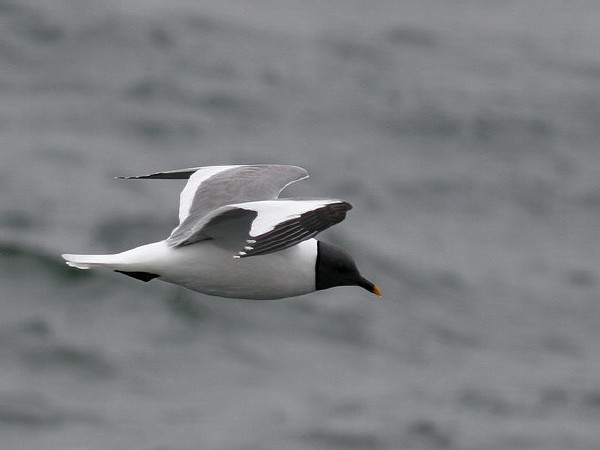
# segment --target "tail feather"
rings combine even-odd
[[[154,274],[157,269],[156,262],[160,261],[164,258],[165,250],[169,249],[162,240],[161,242],[148,244],[129,250],[120,253],[112,254],[91,255],[79,254],[63,254],[62,256],[65,260],[67,265],[81,269],[90,269],[102,267],[112,270],[135,273],[140,272],[146,272]]]
[[[88,269],[96,267],[103,267],[112,268],[115,264],[115,259],[114,255],[93,255],[71,254],[63,254],[62,256],[65,260],[67,265],[77,268],[82,269]]]

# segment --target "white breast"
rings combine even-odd
[[[227,297],[255,299],[274,299],[300,295],[315,291],[315,269],[317,254],[317,240],[310,239],[288,249],[270,254],[239,259],[234,259],[231,250],[216,245],[211,241],[203,241],[192,245],[174,248],[162,245],[159,257],[155,258],[146,270],[160,275],[160,279],[183,286],[192,290],[212,295]]]

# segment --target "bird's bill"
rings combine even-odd
[[[361,278],[357,284],[365,289],[379,297],[383,295],[381,290],[378,286],[364,278]]]
[[[381,290],[377,285],[373,285],[372,293],[379,297],[382,297],[383,295]]]

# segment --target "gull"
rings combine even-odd
[[[180,196],[178,225],[165,240],[144,245],[120,253],[100,255],[62,254],[67,265],[80,269],[106,268],[145,282],[156,279],[182,286],[191,290],[214,296],[250,299],[276,299],[296,296],[339,286],[359,286],[378,296],[382,295],[379,287],[361,275],[352,257],[345,250],[314,238],[318,233],[342,221],[352,207],[348,202],[330,198],[279,198],[280,192],[290,184],[308,178],[307,170],[296,166],[269,164],[250,165],[207,166],[166,171],[139,176],[117,177],[123,179],[189,179]]]

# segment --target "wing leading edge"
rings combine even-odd
[[[315,236],[322,231],[344,220],[346,212],[353,207],[345,201],[330,199],[300,200],[296,199],[277,199],[275,200],[251,202],[228,205],[212,212],[200,221],[192,228],[173,233],[166,242],[173,247],[189,245],[205,239],[215,239],[226,245],[232,245],[240,249],[235,256],[240,257],[256,256],[283,250]]]

